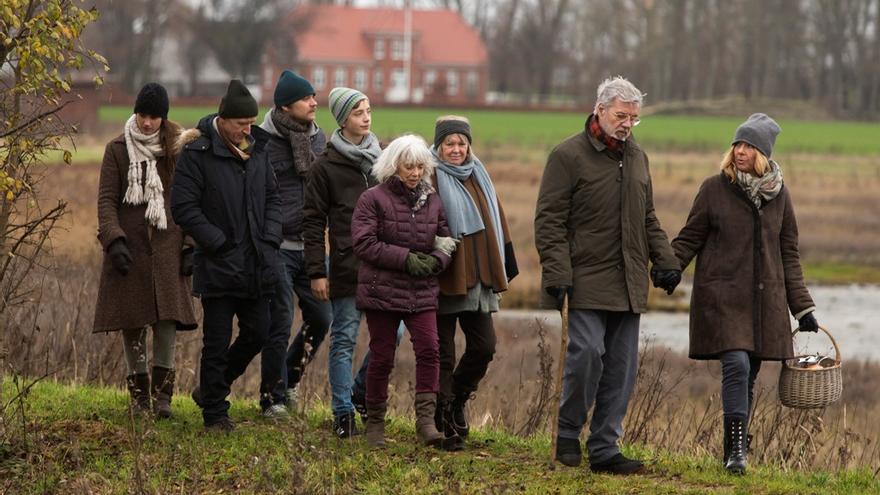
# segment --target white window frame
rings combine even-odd
[[[376,38],[374,41],[373,51],[373,55],[375,60],[383,60],[385,57],[385,40],[382,38]]]
[[[384,74],[382,69],[376,69],[373,74],[372,89],[374,91],[379,92],[383,90],[384,80]]]
[[[405,55],[405,44],[403,40],[399,39],[393,39],[391,43],[391,56],[392,60],[403,60]]]
[[[347,87],[347,69],[344,67],[337,67],[334,72],[334,87]]]
[[[312,83],[316,89],[325,89],[326,79],[325,80],[326,75],[325,70],[323,66],[315,66],[312,70]]]
[[[459,75],[457,71],[453,70],[447,70],[445,75],[446,79],[446,83],[447,95],[453,96],[458,94],[459,90]]]
[[[366,69],[362,68],[357,68],[354,73],[353,82],[353,87],[361,91],[366,90],[366,80],[367,78]]]
[[[477,93],[479,86],[479,76],[476,70],[469,70],[466,75],[465,84],[465,91],[470,94],[471,93]]]

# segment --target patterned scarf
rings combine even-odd
[[[587,124],[588,132],[595,138],[607,146],[607,148],[616,153],[622,153],[625,146],[625,142],[608,135],[601,127],[598,121],[598,117],[594,114],[589,117]]]
[[[762,208],[762,203],[768,202],[776,197],[781,190],[783,184],[783,180],[781,168],[774,161],[769,160],[770,170],[760,177],[736,170],[737,182],[745,192],[751,201],[755,204],[758,209]]]
[[[160,140],[160,131],[155,132],[149,135],[143,134],[137,126],[136,115],[133,114],[125,124],[124,134],[129,161],[129,166],[127,178],[128,184],[122,203],[133,205],[147,204],[145,218],[149,224],[160,230],[166,230],[167,222],[164,205],[163,186],[157,170],[157,158],[164,155]],[[145,172],[142,171],[141,163],[145,163]]]
[[[391,190],[406,197],[413,213],[419,211],[427,202],[429,196],[435,192],[434,188],[429,183],[424,180],[420,181],[414,189],[409,189],[403,180],[401,180],[399,176],[395,175],[388,179],[390,182],[389,186]]]
[[[311,147],[310,136],[313,129],[314,123],[310,122],[306,124],[296,121],[283,111],[277,111],[274,108],[270,111],[271,121],[275,129],[281,137],[287,139],[290,144],[294,160],[294,166],[298,175],[303,176],[307,175],[315,158],[315,155]]]
[[[356,145],[347,140],[341,133],[341,129],[338,128],[332,133],[330,141],[334,148],[345,157],[359,167],[364,175],[370,176],[373,165],[377,160],[382,151],[379,144],[378,138],[371,132],[363,138],[360,144]]]

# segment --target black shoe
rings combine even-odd
[[[745,474],[747,462],[748,437],[746,419],[741,417],[724,417],[725,466],[725,468],[729,473],[737,475]]]
[[[597,473],[620,475],[636,474],[644,470],[644,465],[641,461],[627,458],[623,454],[619,453],[609,459],[600,463],[591,463],[590,468],[592,472]]]
[[[461,451],[465,449],[465,443],[463,439],[457,435],[453,435],[444,438],[441,442],[440,446],[441,450],[448,451]]]
[[[353,391],[351,399],[355,409],[360,416],[362,421],[362,424],[366,424],[367,418],[366,400],[365,395],[362,395]]]
[[[235,428],[234,424],[229,417],[224,417],[220,419],[209,424],[205,424],[204,428],[206,433],[228,434],[232,432]]]
[[[191,393],[191,397],[194,402],[198,407],[203,408],[202,401],[202,397],[200,389],[201,388],[197,385],[192,391]]]
[[[354,413],[348,413],[334,418],[333,431],[339,439],[351,438],[360,434],[359,430],[357,429],[355,416]]]
[[[556,456],[556,460],[567,466],[576,467],[580,465],[582,460],[582,456],[580,443],[578,439],[565,438],[557,436]]]
[[[466,415],[465,407],[467,400],[471,397],[468,395],[457,395],[455,399],[451,402],[449,410],[449,416],[448,420],[457,435],[463,438],[467,437],[469,433],[469,426]]]

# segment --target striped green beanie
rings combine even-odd
[[[352,110],[361,100],[367,99],[366,95],[358,90],[342,87],[336,87],[331,90],[329,94],[329,108],[335,119],[340,127],[346,121]]]

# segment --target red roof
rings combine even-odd
[[[331,5],[314,5],[299,8],[294,12],[297,17],[308,16],[307,27],[297,35],[297,47],[300,61],[350,61],[373,62],[373,36],[380,35],[402,36],[404,31],[404,13],[403,9],[379,8],[359,8]],[[455,12],[450,10],[412,10],[413,58],[416,63],[431,65],[484,65],[487,61],[486,49],[478,33]]]

